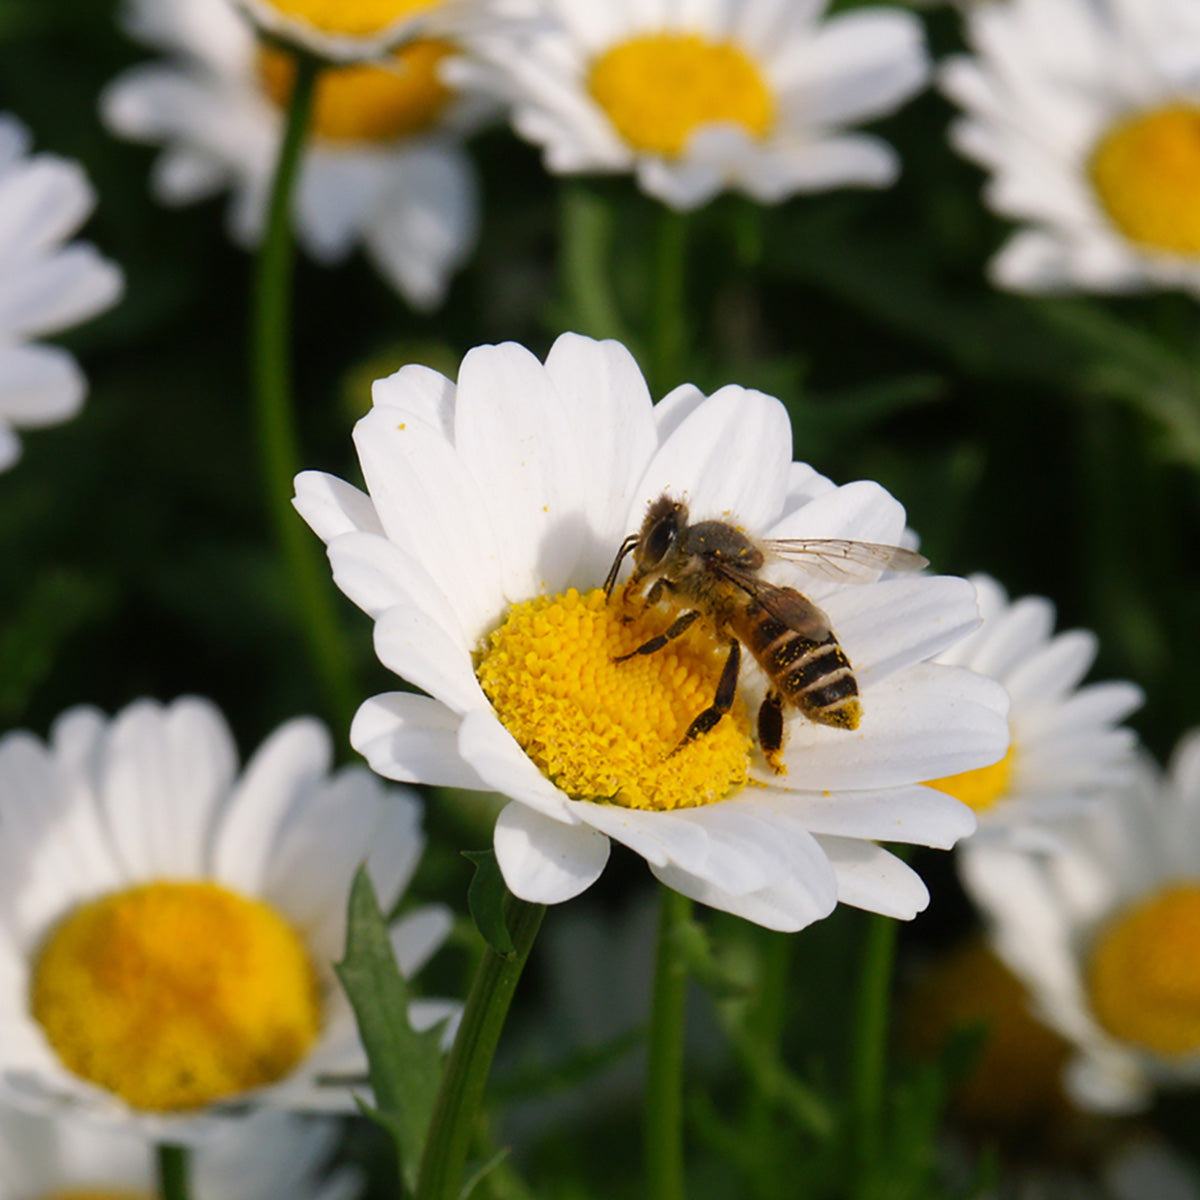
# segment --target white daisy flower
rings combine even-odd
[[[351,62],[377,58],[417,38],[452,36],[481,26],[485,21],[526,17],[536,8],[537,0],[234,0],[252,21],[269,34],[331,61]]]
[[[1157,1087],[1200,1081],[1200,850],[1200,731],[1182,741],[1165,782],[1147,765],[1141,785],[1103,801],[1059,828],[1058,849],[1033,854],[995,840],[972,841],[959,852],[964,884],[988,921],[995,950],[1028,986],[1037,1014],[1073,1044],[1074,1055],[1064,1074],[1069,1093],[1082,1108],[1120,1113],[1147,1107]]]
[[[544,0],[548,21],[473,41],[479,63],[454,64],[456,77],[511,100],[516,131],[543,147],[546,169],[556,173],[634,171],[641,189],[677,209],[695,209],[726,188],[735,188],[763,203],[777,203],[793,193],[843,185],[886,186],[898,176],[898,159],[892,147],[874,135],[846,131],[847,127],[891,113],[926,83],[929,69],[920,22],[913,14],[894,9],[861,8],[823,20],[825,0],[788,4],[775,0],[643,0],[617,5],[585,0]]]
[[[73,1118],[35,1115],[0,1106],[0,1200],[67,1200],[152,1200],[158,1190],[153,1148],[129,1132],[100,1128]],[[301,1118],[288,1113],[262,1111],[225,1126],[194,1153],[190,1163],[190,1194],[197,1200],[350,1200],[361,1193],[365,1181],[358,1169],[343,1166],[326,1175],[325,1167],[338,1138],[337,1122]]]
[[[1078,290],[1124,292],[1153,287],[1181,287],[1200,294],[1200,8],[1189,0],[1009,0],[973,7],[967,21],[967,39],[975,54],[950,58],[942,73],[942,89],[967,112],[950,130],[956,148],[991,173],[984,197],[995,211],[1022,224],[991,263],[991,277],[999,286],[1024,291]]]
[[[29,155],[30,138],[26,127],[9,114],[0,114],[0,471],[16,462],[22,449],[15,429],[55,425],[75,415],[82,405],[88,385],[73,356],[61,348],[36,343],[32,340],[79,324],[114,304],[124,288],[121,270],[84,241],[63,245],[84,222],[95,205],[95,193],[79,165],[51,154]]]
[[[861,720],[856,730],[788,719],[778,775],[754,751],[750,711],[742,700],[708,732],[680,744],[694,719],[712,704],[729,650],[701,620],[662,651],[616,662],[671,622],[670,606],[640,604],[619,587],[609,603],[602,588],[616,550],[664,492],[690,505],[692,519],[718,518],[765,537],[856,539],[895,544],[904,533],[904,509],[878,485],[866,481],[838,487],[790,457],[792,437],[786,409],[771,396],[731,385],[708,397],[686,384],[654,407],[638,367],[622,345],[564,334],[543,364],[517,344],[478,347],[464,358],[456,385],[430,369],[411,365],[375,385],[373,410],[356,426],[355,439],[368,493],[319,472],[298,476],[296,506],[327,544],[337,585],[375,619],[375,649],[385,665],[429,694],[381,694],[360,707],[350,739],[375,770],[394,779],[493,791],[512,797],[496,823],[494,846],[509,889],[525,900],[555,904],[584,891],[603,871],[612,837],[644,856],[659,879],[681,893],[770,927],[795,930],[829,913],[837,901],[909,918],[928,902],[923,883],[875,840],[947,846],[974,828],[969,809],[918,781],[996,761],[1008,744],[1003,689],[971,672],[927,661],[977,624],[973,588],[962,579],[904,577],[846,586],[780,565],[779,582],[792,581],[824,609],[861,686]]]
[[[1098,646],[1096,635],[1083,629],[1054,634],[1055,610],[1050,600],[1032,595],[1013,602],[995,579],[973,575],[983,626],[938,656],[938,661],[969,668],[1000,682],[1009,693],[1011,742],[1006,757],[991,766],[931,783],[969,805],[979,817],[979,836],[1002,834],[1033,846],[1048,844],[1054,821],[1086,806],[1097,796],[1129,784],[1137,773],[1137,738],[1133,731],[1117,725],[1143,702],[1142,690],[1128,681],[1080,685],[1095,658]]]
[[[323,725],[307,717],[285,723],[262,745],[239,776],[233,739],[219,711],[207,701],[187,697],[166,705],[139,700],[110,720],[91,708],[71,709],[55,722],[48,745],[22,731],[0,738],[0,1027],[0,1078],[11,1097],[36,1107],[71,1110],[125,1125],[158,1142],[193,1141],[226,1119],[224,1106],[247,1102],[277,1107],[354,1112],[351,1086],[362,1086],[367,1066],[349,1005],[336,982],[331,965],[342,955],[346,908],[353,872],[366,859],[385,911],[390,911],[417,866],[423,844],[419,801],[408,791],[387,788],[361,767],[331,773],[331,741]],[[452,924],[448,909],[432,906],[416,909],[393,926],[393,943],[402,969],[410,975],[437,949]],[[452,1013],[442,1001],[415,1004],[413,1022],[426,1027]]]
[[[450,42],[426,38],[407,45],[383,62],[326,69],[318,81],[309,143],[295,191],[294,219],[298,240],[315,259],[326,264],[344,260],[359,243],[381,274],[417,309],[432,309],[442,301],[450,274],[468,258],[478,235],[478,190],[473,165],[460,144],[463,135],[478,124],[486,107],[477,99],[460,96],[441,80],[441,62],[454,51]],[[128,32],[139,41],[168,53],[170,59],[135,66],[110,84],[101,97],[101,113],[110,129],[119,135],[166,147],[153,168],[152,187],[162,203],[187,204],[229,187],[232,193],[228,217],[231,236],[242,245],[254,244],[261,236],[294,70],[293,56],[260,40],[228,0],[128,0],[124,11]]]

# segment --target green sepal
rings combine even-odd
[[[366,1051],[375,1107],[359,1102],[364,1112],[389,1132],[395,1143],[403,1178],[410,1192],[415,1190],[416,1178],[442,1074],[442,1026],[420,1033],[409,1024],[410,989],[395,960],[386,923],[365,865],[358,867],[350,894],[345,955],[334,967],[354,1011],[360,1036]]]
[[[489,849],[482,851],[462,851],[463,856],[475,865],[475,871],[468,889],[467,897],[469,910],[480,934],[496,953],[507,958],[515,952],[514,944],[504,916],[504,904],[507,891],[494,851]]]

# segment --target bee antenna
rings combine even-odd
[[[630,534],[621,543],[612,565],[605,579],[604,588],[606,599],[610,597],[622,563],[624,559],[635,547],[639,539],[640,534]]]

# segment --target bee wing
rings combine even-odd
[[[795,589],[778,586],[750,573],[739,570],[723,563],[716,567],[718,573],[751,596],[765,611],[788,627],[815,641],[822,641],[831,631],[828,618],[823,610]]]
[[[772,555],[796,563],[814,575],[836,582],[870,582],[881,570],[918,571],[928,565],[928,559],[916,552],[899,546],[842,539],[772,539],[762,544]]]

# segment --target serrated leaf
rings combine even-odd
[[[464,851],[462,855],[474,864],[475,870],[467,894],[469,910],[481,935],[496,953],[506,957],[514,953],[515,948],[504,917],[504,903],[507,892],[493,849],[482,851]]]
[[[334,967],[354,1011],[360,1035],[368,1057],[370,1080],[375,1099],[375,1110],[364,1110],[392,1134],[407,1187],[413,1189],[442,1074],[441,1028],[418,1033],[409,1023],[410,989],[397,966],[386,923],[366,868],[359,866],[350,894],[345,955]]]

